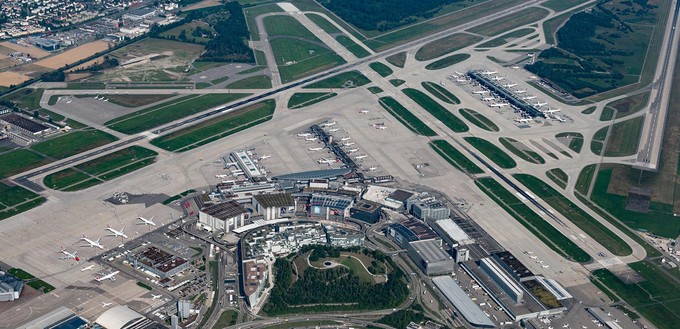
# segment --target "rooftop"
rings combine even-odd
[[[387,196],[387,198],[398,201],[404,203],[411,197],[415,194],[413,193],[408,191],[400,190],[396,190]]]
[[[278,180],[308,181],[315,179],[330,179],[335,178],[346,175],[352,171],[348,168],[342,168],[340,169],[331,169],[310,171],[294,173],[276,176],[271,178]]]
[[[423,260],[429,263],[432,262],[437,262],[449,260],[453,258],[443,250],[438,242],[431,240],[425,241],[418,241],[410,242],[411,247],[421,256]]]
[[[470,298],[455,282],[450,276],[440,276],[432,279],[433,282],[444,295],[454,306],[467,321],[476,326],[483,327],[495,327],[495,325],[489,318]]]
[[[205,213],[209,215],[220,219],[225,220],[247,213],[247,209],[237,202],[233,200],[229,200],[224,202],[217,204],[207,206],[201,209],[201,212]]]
[[[16,114],[8,114],[0,117],[0,119],[18,127],[26,130],[32,133],[37,133],[49,129],[49,127]]]
[[[381,205],[375,202],[370,201],[366,200],[361,200],[355,204],[353,208],[362,211],[367,212],[371,212],[379,211]]]
[[[265,208],[278,207],[285,207],[294,206],[294,201],[292,195],[288,193],[273,193],[271,194],[259,194],[254,196],[255,200]]]
[[[453,240],[459,243],[464,244],[468,243],[473,241],[452,219],[448,218],[448,219],[439,220],[434,223],[440,227],[445,234]]]

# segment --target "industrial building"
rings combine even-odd
[[[380,204],[370,201],[366,200],[362,200],[357,202],[354,206],[350,208],[350,217],[354,219],[361,220],[365,222],[373,224],[379,221],[381,214],[381,210],[382,206]]]
[[[29,40],[36,46],[44,50],[51,51],[53,51],[59,49],[60,45],[60,41],[58,40],[49,39],[45,38],[34,37]]]
[[[242,262],[243,272],[243,290],[247,300],[248,304],[252,307],[258,304],[268,281],[268,274],[267,267],[264,260],[258,259],[249,259]]]
[[[454,247],[461,245],[465,245],[470,244],[475,242],[465,231],[450,218],[446,218],[444,219],[436,220],[432,223],[431,221],[431,226],[438,235],[443,238],[446,243]]]
[[[135,252],[128,254],[127,259],[135,268],[141,269],[159,277],[162,279],[169,278],[180,272],[187,270],[190,264],[186,259],[176,256],[152,246],[139,252]]]
[[[422,222],[413,219],[409,219],[404,221],[390,225],[387,229],[388,234],[393,237],[402,248],[408,248],[408,243],[415,241],[435,239],[441,242],[437,234],[432,231],[427,225]]]
[[[52,128],[24,117],[18,114],[10,113],[0,117],[0,124],[9,125],[25,133],[32,135],[38,135],[43,134],[49,132]]]
[[[407,206],[411,200],[412,200],[417,196],[412,192],[398,189],[386,196],[385,200],[399,205],[398,211],[405,210],[408,212],[410,209],[407,208]]]
[[[294,214],[296,204],[294,199],[290,193],[272,193],[270,194],[260,194],[253,196],[253,204],[257,212],[263,215],[265,220],[272,220],[284,217],[289,217]]]
[[[545,114],[540,111],[533,106],[516,97],[514,94],[506,90],[502,87],[494,83],[486,76],[480,72],[474,71],[469,71],[467,75],[482,86],[488,89],[492,92],[498,95],[506,100],[513,106],[528,116],[533,118],[536,117],[545,117]]]
[[[125,14],[123,16],[124,21],[126,19],[134,21],[138,21],[151,18],[152,17],[156,15],[156,10],[152,7],[148,7],[144,8],[141,8]]]
[[[424,241],[414,241],[409,243],[408,254],[414,263],[427,275],[438,275],[447,274],[453,272],[455,264],[453,258],[442,249],[441,242],[430,240]]]
[[[95,321],[95,323],[104,328],[109,329],[160,329],[165,327],[149,319],[129,308],[123,305],[110,308],[100,315]]]
[[[24,287],[24,282],[20,279],[15,276],[5,272],[0,271],[0,301],[13,301],[19,299],[19,298]]]
[[[349,211],[354,202],[355,197],[347,195],[332,193],[313,193],[309,202],[309,216],[311,217],[320,218],[328,220],[342,220],[347,217],[349,217]]]
[[[494,259],[505,271],[513,276],[517,281],[522,282],[531,280],[535,278],[535,275],[527,268],[516,258],[508,251],[504,251],[502,252],[498,252],[491,255]]]
[[[224,202],[210,205],[204,207],[199,210],[199,218],[197,226],[212,232],[213,231],[220,231],[229,232],[233,229],[244,226],[246,217],[248,213],[247,209],[234,200],[229,200]]]
[[[494,283],[504,291],[507,296],[517,304],[521,302],[524,296],[523,290],[518,283],[491,258],[484,258],[479,260],[479,266],[489,278],[491,278]]]
[[[470,298],[456,283],[451,276],[446,275],[433,278],[432,280],[435,285],[454,306],[469,323],[477,327],[494,328],[495,324],[491,320]]]

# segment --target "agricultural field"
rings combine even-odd
[[[379,99],[379,104],[406,127],[410,130],[417,134],[425,136],[436,136],[437,134],[429,127],[399,103],[391,97],[383,97]]]
[[[39,205],[46,201],[46,199],[37,194],[30,191],[20,186],[10,186],[0,182],[0,220],[10,217]]]
[[[388,66],[382,63],[378,62],[373,62],[368,65],[372,69],[382,77],[386,77],[392,74],[393,70]]]
[[[432,140],[429,144],[432,149],[453,166],[462,171],[468,174],[480,174],[485,172],[483,170],[454,147],[446,140]]]
[[[363,86],[371,82],[368,78],[358,71],[350,71],[335,75],[320,81],[310,84],[302,88],[310,89],[317,88],[354,88],[358,87]]]
[[[143,109],[121,117],[117,118],[105,123],[107,127],[123,133],[130,134],[138,133],[185,117],[191,115],[199,113],[209,109],[235,100],[250,95],[248,94],[206,94],[194,96],[186,96],[179,99],[156,105],[152,107]]]
[[[337,95],[337,93],[328,93],[321,92],[317,93],[296,93],[291,96],[287,105],[288,109],[297,109],[305,107],[325,100],[333,97]]]
[[[510,169],[516,167],[516,163],[509,155],[493,144],[481,138],[475,137],[463,137],[469,143],[476,149],[482,153],[493,162],[500,167],[506,169]]]
[[[498,140],[503,146],[518,157],[528,162],[536,164],[544,164],[545,160],[537,153],[526,146],[526,145],[511,138],[506,137],[502,137]]]
[[[186,128],[156,138],[151,141],[151,144],[164,149],[175,152],[183,152],[219,139],[233,134],[269,120],[272,118],[276,103],[272,100],[266,100],[226,114],[207,120]]]
[[[401,90],[410,98],[424,109],[443,123],[454,132],[460,133],[462,132],[466,132],[470,129],[463,121],[424,93],[416,89],[408,88]]]
[[[531,7],[522,11],[522,15],[513,14],[507,15],[499,18],[474,27],[468,30],[473,33],[488,36],[494,36],[504,32],[512,30],[519,27],[545,18],[549,12],[543,8],[535,7]]]
[[[464,108],[460,108],[459,112],[464,118],[476,126],[482,129],[489,131],[496,132],[500,131],[499,127],[490,120],[480,113],[476,111],[470,109]]]
[[[427,81],[421,82],[421,86],[431,94],[439,99],[444,102],[450,104],[460,104],[460,100],[453,94],[448,90],[442,86],[433,82]]]
[[[155,160],[157,153],[139,146],[133,146],[126,148],[62,170],[44,177],[43,182],[48,188],[65,191],[76,191],[84,189],[118,177],[152,164]]]
[[[448,56],[433,62],[424,67],[428,70],[438,70],[443,69],[466,60],[472,56],[469,54],[463,53],[461,54],[456,54]]]
[[[415,58],[420,61],[426,61],[431,60],[461,49],[476,43],[482,40],[482,38],[478,36],[464,33],[457,33],[431,42],[418,49],[415,55]]]

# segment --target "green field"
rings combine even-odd
[[[44,185],[57,190],[70,191],[78,191],[124,175],[131,172],[149,165],[153,163],[158,153],[139,146],[132,146],[127,148],[99,157],[72,167],[67,168],[46,176],[43,180]]]
[[[628,120],[615,123],[612,128],[604,153],[604,156],[610,156],[614,157],[619,156],[626,156],[636,154],[640,136],[644,122],[644,116],[633,118]]]
[[[495,19],[467,30],[473,33],[489,36],[494,36],[504,32],[512,30],[519,27],[545,18],[549,13],[548,11],[542,8],[532,7],[522,11],[521,15],[511,14]]]
[[[303,89],[318,88],[354,88],[365,85],[371,82],[370,80],[358,71],[350,71],[335,75],[320,81],[311,84],[303,87]]]
[[[0,157],[0,179],[6,178],[20,173],[46,164],[53,161],[28,149],[17,149],[3,154]]]
[[[389,63],[397,67],[402,68],[404,67],[407,55],[406,56],[406,52],[402,52],[386,57],[385,60]]]
[[[390,79],[389,81],[392,85],[396,87],[400,86],[406,82],[405,80],[399,79]]]
[[[296,80],[341,64],[347,63],[341,57],[331,50],[313,43],[303,40],[284,38],[286,39],[274,39],[270,41],[273,53],[274,53],[281,78],[284,83]]]
[[[645,107],[649,101],[650,92],[646,92],[620,99],[607,104],[605,109],[611,109],[616,110],[616,114],[615,118],[618,119],[635,113],[645,108]]]
[[[513,194],[492,178],[488,177],[484,177],[476,179],[475,183],[478,187],[528,230],[533,233],[536,237],[553,250],[564,257],[579,262],[587,262],[591,261],[591,257],[573,242],[521,201]]]
[[[344,35],[336,36],[337,41],[348,50],[354,54],[358,58],[363,58],[369,56],[370,52],[363,47],[356,43],[350,38]]]
[[[323,17],[319,15],[315,14],[305,14],[309,19],[313,21],[316,25],[329,34],[337,34],[342,33],[341,30],[327,20]]]
[[[470,109],[464,108],[460,108],[459,112],[464,118],[473,124],[482,129],[489,131],[497,132],[501,129],[496,125],[490,120],[484,116],[480,113]]]
[[[11,186],[1,183],[0,184],[0,220],[10,217],[39,205],[46,201],[46,199],[20,186]]]
[[[597,107],[596,106],[592,106],[587,108],[580,112],[583,114],[590,114],[594,113],[597,109]]]
[[[233,134],[269,120],[272,118],[276,105],[274,100],[265,100],[238,110],[201,122],[197,124],[156,138],[151,141],[151,144],[164,149],[175,152],[182,152],[211,142]]]
[[[274,16],[268,16],[263,19],[264,26],[270,38],[273,36],[287,36],[316,41],[320,41],[313,33],[306,28],[296,19],[290,16],[284,15],[278,15]]]
[[[603,127],[594,134],[592,139],[591,142],[590,148],[593,153],[597,155],[601,155],[604,145],[603,145],[610,127]]]
[[[231,93],[233,94],[208,94],[187,96],[148,108],[134,112],[104,123],[110,128],[126,134],[134,134],[186,117],[235,100],[250,95],[246,94]]]
[[[31,88],[22,88],[10,94],[4,96],[0,99],[14,102],[18,108],[31,112],[34,110],[40,109],[40,100],[42,97],[44,89],[39,88],[35,89]]]
[[[479,45],[477,48],[489,48],[498,47],[507,43],[512,39],[523,37],[535,31],[534,29],[530,28],[525,28],[523,29],[517,30],[503,35]]]
[[[165,38],[169,38],[172,40],[182,40],[180,36],[183,32],[186,38],[186,41],[191,41],[192,43],[205,44],[213,38],[209,38],[197,36],[193,36],[194,31],[199,27],[202,29],[207,30],[212,33],[216,32],[210,27],[210,25],[202,21],[196,20],[192,21],[173,28],[159,34],[159,36]]]
[[[406,127],[415,133],[425,136],[436,136],[437,134],[429,127],[399,103],[391,97],[383,97],[379,99],[379,104]]]
[[[465,33],[456,33],[440,39],[436,40],[424,45],[416,52],[415,56],[416,60],[423,61],[431,60],[461,49],[481,41],[482,37]]]
[[[175,95],[107,95],[108,102],[121,106],[126,107],[137,107],[144,106],[167,99]]]
[[[561,214],[612,253],[618,256],[626,256],[632,253],[630,246],[614,233],[571,201],[536,177],[525,174],[515,174],[514,176],[517,180]]]
[[[372,69],[382,77],[386,77],[392,74],[393,70],[388,66],[382,63],[378,62],[373,62],[368,65],[372,68]]]
[[[371,86],[367,88],[372,94],[378,94],[383,92],[383,90],[379,87],[375,86]]]
[[[33,275],[21,269],[17,268],[10,268],[7,272],[27,282],[27,285],[35,289],[44,293],[48,293],[56,288],[40,279],[36,279]]]
[[[546,173],[546,174],[552,181],[563,189],[565,189],[567,185],[568,181],[568,174],[561,169],[559,168],[555,168],[550,170],[549,169]]]
[[[581,133],[573,132],[563,132],[565,133],[560,133],[556,135],[556,138],[560,139],[561,138],[567,139],[568,141],[569,142],[565,143],[570,149],[579,154],[581,150],[583,145],[584,141],[583,135]]]
[[[544,164],[545,160],[537,153],[529,149],[522,143],[515,140],[511,138],[505,137],[500,137],[499,141],[503,146],[518,157],[528,162],[536,164]]]
[[[476,149],[482,153],[493,162],[501,168],[508,169],[516,167],[516,163],[509,155],[493,144],[481,138],[475,137],[463,137],[469,143]]]
[[[229,84],[224,87],[227,89],[266,89],[272,87],[271,80],[268,76],[262,75],[258,76],[254,76],[242,79]]]
[[[443,123],[454,132],[460,133],[469,131],[469,127],[459,118],[424,93],[416,89],[406,88],[401,91],[418,104],[424,109]]]
[[[327,93],[322,92],[318,93],[296,93],[292,95],[288,102],[287,107],[290,109],[297,109],[317,103],[333,97],[337,95],[337,93]]]
[[[429,143],[430,147],[432,148],[449,163],[458,169],[468,174],[481,174],[485,172],[483,170],[454,147],[446,140],[434,140]]]
[[[220,329],[231,326],[236,324],[238,316],[238,312],[234,310],[224,310],[216,322],[213,326],[212,328],[215,329]]]
[[[449,104],[460,104],[460,100],[452,93],[442,86],[433,82],[427,81],[423,81],[421,84],[423,88],[433,95],[438,98],[442,101]]]
[[[557,12],[566,10],[573,7],[581,4],[588,1],[589,0],[549,0],[541,4],[541,6],[551,9]]]
[[[284,10],[279,6],[275,4],[263,4],[265,5],[244,8],[244,13],[250,34],[250,40],[255,41],[260,41],[260,32],[257,26],[255,18],[256,17],[262,14],[277,12],[283,12]],[[258,61],[259,66],[263,64]]]
[[[591,164],[584,167],[579,174],[575,186],[575,190],[585,196],[588,192],[592,182],[595,172],[596,164]]]
[[[471,57],[471,54],[462,53],[460,54],[456,54],[440,59],[429,64],[425,68],[428,70],[437,70],[442,69],[461,62],[466,60]]]
[[[50,139],[33,145],[30,148],[35,151],[57,159],[63,159],[85,151],[90,150],[117,140],[119,140],[114,136],[99,130],[88,129],[90,130],[84,130],[74,131],[55,138]]]
[[[605,107],[601,112],[599,120],[602,121],[607,121],[611,120],[614,116],[615,112],[615,110],[611,108]]]

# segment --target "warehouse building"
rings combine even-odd
[[[270,194],[260,194],[253,196],[253,204],[257,212],[263,215],[265,220],[270,220],[279,219],[285,217],[289,217],[293,215],[295,210],[295,201],[290,193],[272,193]]]
[[[434,223],[430,222],[432,227],[444,240],[448,244],[454,247],[461,245],[465,245],[470,244],[475,242],[474,239],[470,238],[466,232],[450,218],[444,218],[446,219],[435,220]]]
[[[34,135],[38,135],[43,134],[48,132],[52,129],[47,126],[24,117],[13,113],[11,113],[0,117],[0,124],[7,124],[19,130],[28,134]]]
[[[411,200],[415,199],[416,195],[412,192],[398,189],[388,195],[385,199],[387,202],[391,202],[399,205],[398,211],[405,210],[408,212],[410,209],[407,208],[407,206]]]
[[[59,49],[60,45],[60,41],[51,39],[34,37],[35,38],[30,38],[30,41],[36,46],[44,50],[51,51],[53,51]]]
[[[486,275],[491,278],[494,283],[503,290],[507,296],[517,304],[521,302],[523,298],[523,290],[515,280],[507,273],[491,258],[484,258],[480,260],[479,267],[483,270]]]
[[[5,272],[0,271],[0,301],[12,301],[17,300],[20,296],[24,286],[24,282],[20,279],[15,276]]]
[[[380,220],[381,210],[382,206],[378,203],[366,200],[362,200],[357,202],[354,206],[350,208],[350,217],[354,219],[361,220],[368,223],[375,223]]]
[[[438,275],[447,274],[453,272],[455,264],[453,258],[442,249],[441,243],[433,240],[429,240],[425,241],[414,241],[409,243],[408,254],[414,263],[418,265],[421,270],[427,275]]]
[[[169,278],[189,268],[190,263],[186,259],[176,256],[152,246],[137,253],[130,253],[127,257],[129,262],[136,268],[143,270],[161,278],[162,279]]]
[[[432,280],[435,285],[454,306],[465,319],[467,321],[472,325],[477,327],[494,328],[495,324],[491,320],[470,298],[456,283],[451,276],[446,275],[433,278]]]
[[[213,231],[220,231],[229,232],[233,229],[244,226],[247,212],[247,209],[233,199],[225,202],[209,205],[202,208],[199,212],[199,218],[197,226],[212,232]]]

